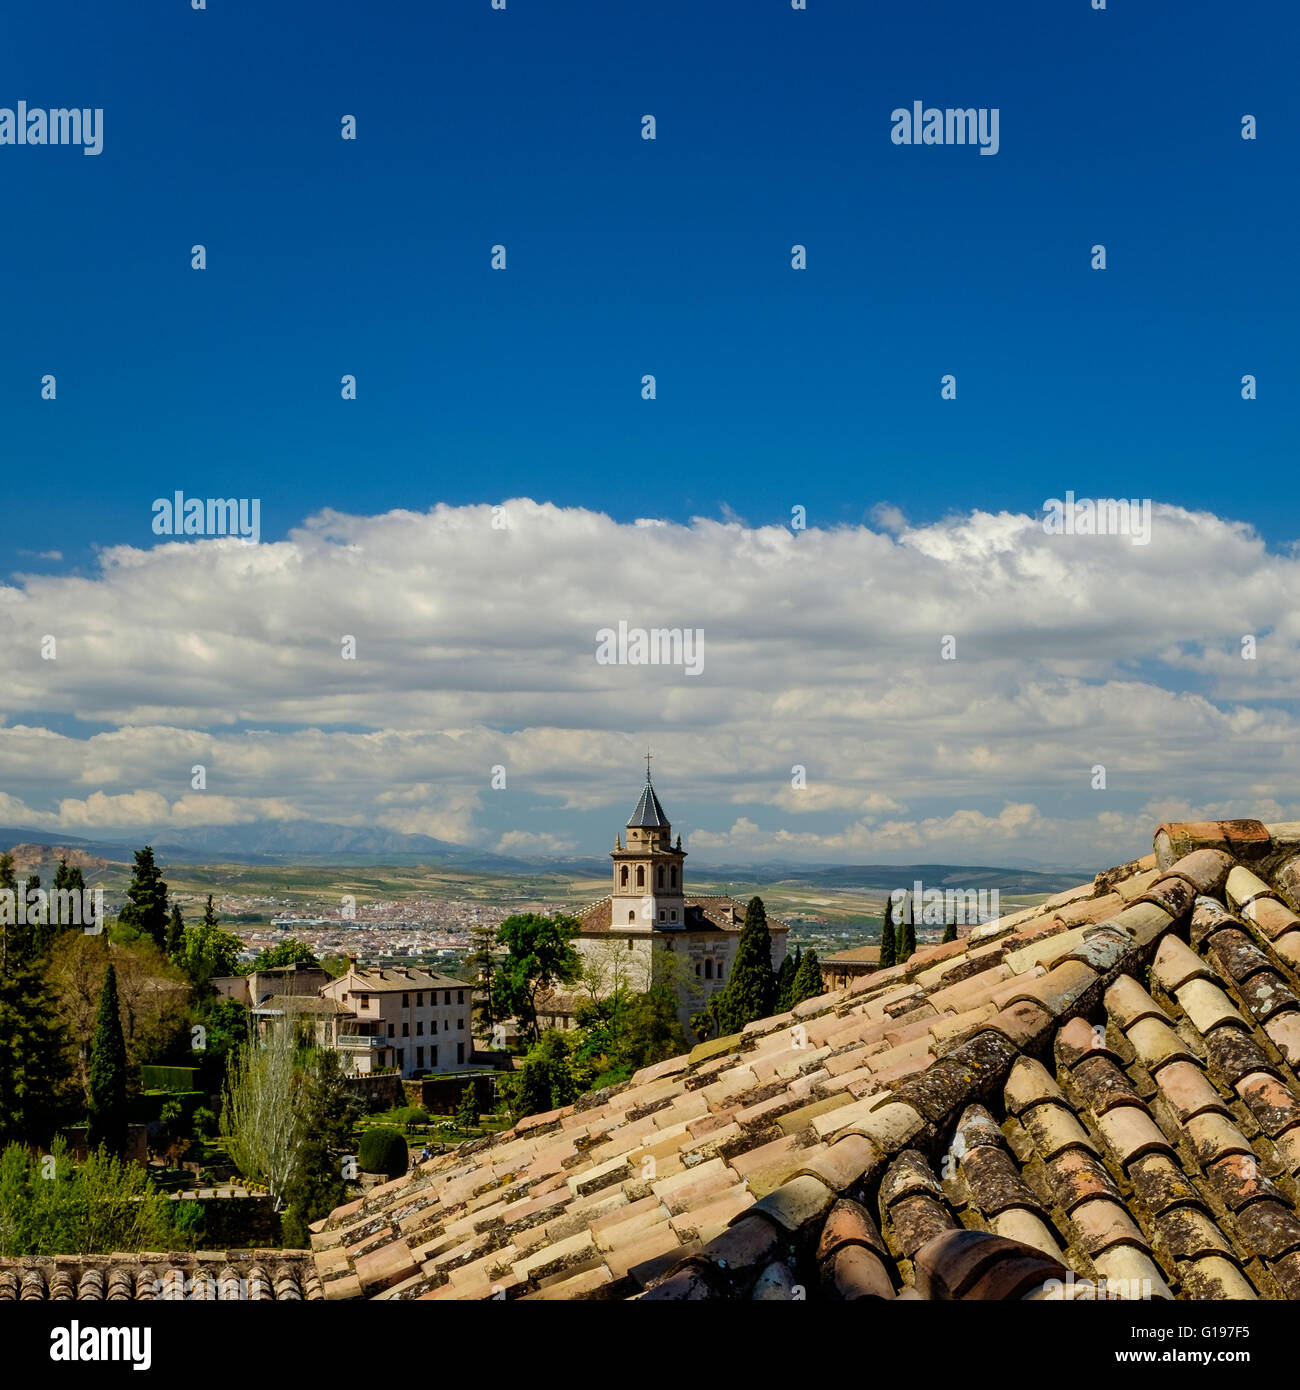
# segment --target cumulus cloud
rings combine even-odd
[[[1112,862],[1143,850],[1154,805],[1294,814],[1294,694],[1300,674],[1300,558],[1270,552],[1247,525],[1157,504],[1149,546],[1121,537],[1047,536],[1040,516],[975,512],[917,528],[887,504],[867,524],[800,531],[727,519],[623,524],[597,512],[514,499],[500,528],[489,505],[358,516],[322,511],[275,544],[225,539],[103,549],[94,575],[30,574],[1,587],[0,813],[5,823],[64,829],[213,825],[305,818],[392,828],[524,853],[601,852],[635,796],[638,761],[648,739],[665,803],[699,854],[847,859],[961,852],[963,857]],[[597,631],[619,625],[703,629],[704,671],[597,663]],[[510,791],[488,791],[494,765],[508,768]],[[202,763],[209,790],[191,789],[191,766]],[[1090,786],[1096,764],[1106,767],[1106,791]],[[1244,636],[1255,638],[1257,659],[1242,660]],[[806,767],[807,786],[792,787],[793,766]]]

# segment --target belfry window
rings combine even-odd
[[[636,869],[636,885],[639,889],[645,886],[645,869],[643,865],[638,865]]]
[[[663,866],[659,866],[657,872],[657,887],[661,889],[664,887],[664,870]]]
[[[713,962],[710,960],[706,960],[704,964],[704,974],[706,979],[713,979]]]
[[[620,882],[622,887],[626,887],[628,884],[628,869],[626,865],[622,865],[620,872]]]
[[[675,889],[678,885],[678,871],[675,866],[671,868],[670,875],[670,879],[671,887]]]

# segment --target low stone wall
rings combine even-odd
[[[343,1078],[353,1094],[360,1096],[369,1109],[382,1109],[402,1105],[406,1102],[401,1076],[395,1072],[371,1076],[350,1076]]]

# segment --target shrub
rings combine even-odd
[[[205,1223],[205,1208],[198,1200],[186,1199],[173,1203],[174,1223],[177,1233],[181,1236],[183,1244],[192,1244],[201,1236]]]
[[[417,1125],[428,1124],[431,1118],[428,1111],[422,1107],[407,1106],[409,1107],[396,1107],[389,1112],[387,1117],[393,1125],[407,1128]]]
[[[379,1126],[364,1131],[358,1149],[358,1166],[362,1171],[382,1173],[391,1178],[404,1175],[408,1168],[408,1153],[406,1140],[399,1130],[386,1126]]]

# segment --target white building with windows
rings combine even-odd
[[[472,985],[462,980],[412,967],[359,969],[353,957],[346,973],[320,988],[321,998],[334,1001],[341,1011],[334,1017],[331,1044],[341,1053],[347,1072],[362,1075],[397,1067],[403,1078],[468,1069],[473,1063],[474,1046],[471,1035]]]

